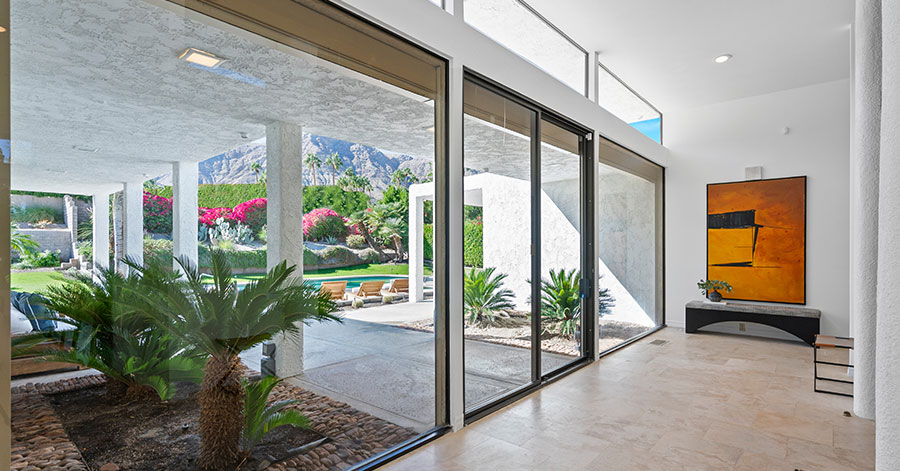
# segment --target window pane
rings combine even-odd
[[[586,90],[586,53],[580,49],[543,20],[516,0],[465,0],[464,5],[465,21],[491,38],[552,75],[583,95]]]
[[[659,113],[639,97],[602,66],[598,70],[598,104],[622,120],[657,142],[661,142],[661,118]]]
[[[599,169],[596,184],[598,191],[597,205],[599,209],[596,224],[599,242],[597,246],[599,286],[600,292],[598,297],[599,337],[598,350],[602,352],[657,326],[661,321],[661,204],[661,169],[640,159],[637,155],[606,141],[601,141]]]
[[[581,357],[582,353],[582,301],[580,289],[581,269],[581,178],[580,136],[547,121],[541,121],[541,220],[541,350],[541,374],[545,375]]]
[[[532,244],[531,219],[531,180],[532,128],[536,113],[524,107],[467,80],[464,90],[465,115],[464,119],[465,215],[464,239],[465,289],[465,405],[468,410],[500,397],[521,386],[529,384],[532,378],[531,344],[532,340],[531,313]]]

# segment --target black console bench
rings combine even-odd
[[[691,301],[685,305],[685,333],[692,333],[705,326],[721,322],[731,321],[764,324],[783,330],[798,337],[811,346],[815,343],[815,335],[820,333],[820,323],[821,311],[815,309],[792,307],[735,303],[716,303],[701,301]]]

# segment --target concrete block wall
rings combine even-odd
[[[68,228],[60,228],[58,229],[19,229],[18,232],[26,235],[30,235],[32,239],[38,243],[41,251],[48,250],[52,252],[59,250],[61,261],[68,261],[72,256],[72,242],[71,233]]]

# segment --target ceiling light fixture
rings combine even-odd
[[[77,151],[91,153],[96,153],[100,151],[100,148],[91,146],[83,145],[74,145],[73,144],[72,149]]]
[[[191,63],[210,68],[214,68],[225,62],[227,60],[208,52],[194,48],[187,48],[178,58]]]
[[[713,60],[717,63],[724,63],[730,60],[733,56],[732,54],[725,54],[718,56]]]

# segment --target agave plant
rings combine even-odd
[[[570,338],[574,336],[582,313],[581,292],[580,288],[581,276],[580,272],[573,268],[569,271],[562,269],[558,271],[551,269],[549,279],[541,279],[541,307],[542,329],[543,333],[556,333],[561,336]]]
[[[73,329],[44,331],[13,339],[13,356],[38,354],[43,360],[69,363],[98,370],[106,376],[109,390],[128,399],[135,399],[155,393],[162,401],[170,398],[176,393],[174,383],[184,381],[199,382],[202,376],[202,358],[178,339],[143,315],[139,306],[128,306],[123,301],[140,281],[134,275],[124,276],[112,270],[99,270],[96,282],[86,275],[78,274],[59,285],[48,287],[44,294],[46,307],[61,315],[53,314],[47,317],[58,322],[71,325]],[[46,348],[47,341],[64,347],[50,349]]]
[[[273,376],[266,376],[257,381],[244,380],[243,385],[245,393],[244,404],[244,422],[241,443],[241,450],[245,455],[249,455],[255,445],[269,432],[280,426],[290,426],[304,428],[308,427],[310,421],[296,410],[286,408],[300,401],[295,400],[285,400],[276,402],[268,405],[268,397],[275,386],[283,380]]]
[[[202,471],[234,469],[240,458],[240,442],[244,421],[245,394],[242,385],[240,353],[279,334],[298,335],[300,323],[340,319],[334,315],[335,305],[327,295],[323,295],[310,285],[302,283],[294,275],[297,267],[281,262],[261,278],[239,288],[232,276],[232,269],[221,249],[211,251],[211,274],[214,282],[210,285],[204,283],[196,266],[184,257],[177,260],[184,275],[183,279],[173,280],[162,273],[166,268],[160,264],[143,267],[133,266],[143,274],[141,286],[133,294],[139,305],[150,305],[149,312],[160,325],[168,326],[171,334],[203,352],[207,358],[198,398],[200,406],[199,431],[201,443],[199,466]]]
[[[480,270],[474,269],[467,272],[464,279],[464,306],[467,322],[473,325],[490,326],[496,324],[496,317],[500,312],[513,309],[513,292],[508,289],[502,288],[504,279],[509,275],[500,273],[494,276],[495,266]]]

